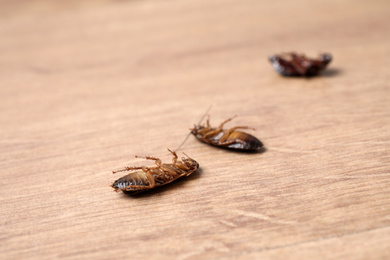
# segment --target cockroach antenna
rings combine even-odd
[[[191,133],[192,132],[188,133],[188,134],[183,141],[179,146],[176,150],[175,148],[175,153],[177,151],[182,147],[189,137]]]
[[[212,107],[212,106],[211,104],[205,113],[201,118],[199,122],[198,123],[199,126],[200,124],[203,120],[207,114],[208,114]]]
[[[199,126],[201,123],[209,112],[211,110],[212,106],[211,104],[205,113],[201,118],[198,124]],[[179,150],[184,144],[187,140],[191,134],[191,133],[190,131],[183,141],[179,146],[178,148],[174,150],[175,152]]]

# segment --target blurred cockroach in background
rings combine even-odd
[[[111,186],[117,191],[122,191],[131,195],[165,185],[183,176],[188,176],[194,172],[199,168],[199,163],[185,154],[187,158],[182,157],[179,161],[176,152],[167,149],[173,155],[172,164],[163,164],[159,158],[148,156],[140,157],[142,156],[136,156],[136,158],[144,158],[150,160],[155,160],[157,167],[147,167],[143,166],[137,167],[126,167],[112,172],[115,173],[124,171],[134,171],[124,176],[114,182]],[[135,171],[133,170],[142,170],[140,171]]]
[[[331,62],[332,58],[332,54],[323,54],[317,59],[312,59],[308,58],[304,55],[300,55],[293,52],[288,53],[284,53],[279,55],[270,55],[269,59],[273,65],[273,66],[277,72],[284,76],[295,76],[308,77],[317,75],[325,69],[327,65]]]

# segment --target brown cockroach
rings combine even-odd
[[[318,74],[325,69],[327,65],[331,62],[332,58],[332,54],[323,54],[317,59],[309,59],[304,55],[300,55],[293,52],[286,53],[279,55],[270,55],[269,59],[273,65],[273,66],[277,72],[284,76],[296,76],[307,77],[314,76]]]
[[[206,125],[201,125],[200,123],[192,128],[190,133],[194,135],[198,139],[203,142],[211,145],[223,148],[252,152],[261,151],[263,146],[262,142],[255,137],[245,132],[237,131],[237,129],[253,129],[246,126],[238,126],[228,129],[227,130],[223,129],[224,124],[232,120],[235,116],[224,121],[216,128],[211,127],[210,122],[210,115],[207,120]]]
[[[163,164],[159,158],[148,156],[134,156],[137,158],[143,158],[155,161],[156,167],[147,167],[143,166],[137,167],[125,167],[121,169],[115,170],[112,172],[115,173],[125,171],[133,171],[117,180],[111,185],[117,192],[122,191],[130,194],[134,194],[162,186],[171,182],[183,176],[188,176],[194,172],[199,168],[199,164],[196,161],[185,154],[187,158],[182,157],[179,161],[176,152],[167,149],[173,155],[172,164]],[[142,170],[140,171],[135,171],[133,170]]]

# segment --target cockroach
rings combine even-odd
[[[211,127],[210,122],[210,117],[209,115],[205,125],[201,125],[200,123],[192,128],[190,133],[194,135],[196,138],[205,143],[222,148],[232,149],[242,151],[252,152],[261,151],[263,146],[262,142],[255,137],[245,132],[237,131],[239,129],[254,129],[247,126],[237,126],[226,130],[222,127],[227,123],[237,116],[235,116],[224,121],[216,128]]]
[[[199,168],[199,163],[184,153],[188,157],[186,158],[182,157],[180,161],[175,151],[167,150],[173,155],[172,164],[163,164],[159,158],[148,156],[134,156],[137,158],[142,158],[155,161],[156,167],[147,167],[143,166],[137,167],[125,167],[121,169],[115,170],[112,172],[115,173],[125,171],[134,171],[117,180],[111,185],[117,192],[122,191],[131,195],[159,187],[170,183],[183,176],[188,176],[194,172]],[[136,170],[142,170],[140,171],[135,171]]]
[[[304,55],[300,55],[293,52],[286,53],[279,55],[272,55],[268,58],[277,72],[284,76],[295,76],[308,77],[317,75],[324,70],[329,63],[330,63],[332,59],[332,55],[328,53],[319,55],[321,56],[317,59],[312,59],[308,58]]]

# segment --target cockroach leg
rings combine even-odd
[[[118,172],[127,171],[142,169],[143,169],[143,166],[138,166],[136,167],[124,167],[120,169],[114,170],[113,172],[114,174]]]
[[[205,138],[209,136],[217,135],[218,134],[223,131],[223,125],[232,120],[236,117],[238,116],[236,115],[222,122],[217,129],[210,131],[204,135]]]
[[[176,172],[169,168],[164,167],[164,165],[162,164],[157,164],[158,168],[162,170],[165,173],[174,175],[177,174]],[[171,151],[168,147],[167,149],[174,157],[172,159],[173,165],[179,165],[179,162],[177,162],[178,157],[175,151]],[[187,168],[186,170],[188,170]]]
[[[221,131],[222,133],[222,129],[217,129],[212,131],[211,131],[205,134],[204,135],[205,138],[207,138],[207,137],[219,134]]]
[[[234,119],[234,118],[238,116],[236,115],[234,115],[234,116],[224,121],[220,124],[218,128],[222,130],[222,129],[224,125],[225,124],[230,121]]]
[[[160,166],[161,164],[161,159],[149,156],[140,156],[136,155],[135,157],[137,158],[141,158],[149,160],[154,160],[157,166]]]
[[[177,167],[186,171],[188,171],[190,168],[190,164],[186,162],[184,157],[180,158],[182,159],[182,161],[175,164]]]
[[[175,151],[173,151],[168,148],[167,149],[173,156],[177,158],[178,157]]]
[[[178,157],[175,151],[171,151],[169,148],[167,148],[170,153],[174,156],[172,159],[173,164],[176,164]]]
[[[221,138],[219,142],[223,143],[224,142],[227,140],[231,133],[232,133],[238,129],[249,129],[256,130],[253,128],[251,128],[247,126],[238,126],[231,128],[227,130]]]
[[[183,170],[187,171],[191,169],[191,167],[190,163],[186,162],[186,158],[182,157],[180,162],[176,162],[177,158],[177,156],[175,153],[176,158],[174,162],[172,163],[175,165],[179,168]],[[188,157],[188,159],[194,160],[193,159],[183,152],[184,155]]]
[[[210,121],[210,115],[208,115],[206,122],[207,127],[210,128],[211,128]]]
[[[232,144],[239,143],[243,145],[245,144],[245,142],[239,139],[236,139],[234,140],[222,142],[220,141],[219,140],[218,145],[225,146]]]

